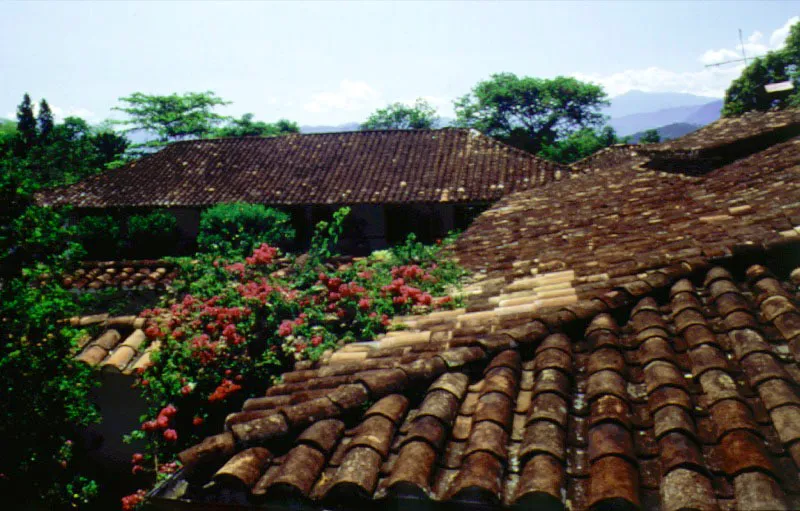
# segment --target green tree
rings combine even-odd
[[[360,125],[361,130],[417,129],[430,129],[435,128],[439,120],[435,108],[422,98],[418,98],[413,106],[409,106],[399,102],[388,105],[386,108],[379,109],[372,113],[365,122]]]
[[[781,108],[789,106],[800,106],[800,21],[792,26],[784,48],[770,52],[765,56],[757,58],[745,68],[739,78],[732,82],[725,95],[724,106],[722,112],[723,116],[730,116],[739,115],[749,111],[765,111],[771,108]],[[764,85],[789,80],[794,81],[795,89],[789,93],[776,94],[767,92]]]
[[[471,92],[454,102],[458,126],[474,128],[484,133],[534,153],[577,130],[584,128],[599,128],[605,120],[599,109],[608,104],[606,95],[601,86],[582,82],[570,77],[557,77],[553,79],[543,79],[531,77],[518,77],[511,73],[493,74],[490,79],[478,83]]]
[[[552,144],[546,145],[542,148],[538,154],[543,157],[552,161],[563,163],[572,163],[589,156],[599,150],[622,141],[616,135],[614,129],[610,126],[606,126],[599,130],[595,130],[590,128],[585,128],[574,132]]]
[[[17,108],[17,132],[19,153],[24,154],[34,145],[37,138],[37,131],[36,120],[34,116],[32,103],[29,94],[25,93],[22,101]]]
[[[254,116],[252,113],[246,113],[239,119],[232,119],[224,126],[216,130],[215,136],[224,137],[259,136],[277,136],[294,133],[300,133],[299,124],[285,119],[281,119],[275,123],[268,123],[253,120]]]
[[[52,112],[46,100],[42,98],[40,105],[37,122],[38,126],[38,134],[40,139],[45,140],[50,136],[54,126],[54,121]]]
[[[639,143],[642,144],[658,143],[661,141],[661,137],[657,129],[649,129],[645,130],[639,139]]]
[[[150,147],[159,148],[170,142],[188,139],[206,138],[213,135],[216,127],[229,118],[213,111],[216,107],[230,104],[211,91],[204,92],[188,92],[183,94],[153,95],[137,92],[118,99],[126,105],[113,109],[125,113],[129,118],[117,123],[127,127],[125,133],[139,130],[144,131],[156,137],[154,141],[134,146],[134,148]]]
[[[41,186],[50,186],[71,183],[100,171],[109,163],[121,157],[121,150],[128,143],[124,138],[108,133],[99,134],[83,119],[76,117],[67,117],[62,123],[55,125],[47,143],[38,145],[29,152],[27,164]]]
[[[4,148],[9,147],[15,138],[17,133],[16,128],[16,122],[0,119],[0,156]]]

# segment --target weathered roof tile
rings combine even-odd
[[[109,207],[194,207],[226,202],[242,202],[278,205],[438,202],[480,202],[497,200],[506,193],[538,186],[555,180],[558,174],[567,174],[564,167],[503,144],[472,130],[447,128],[439,130],[370,131],[185,141],[176,143],[114,171],[97,175],[70,186],[48,190],[37,196],[41,204],[98,208]]]

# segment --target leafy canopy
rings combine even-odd
[[[126,126],[126,133],[138,130],[146,131],[156,136],[155,140],[142,145],[152,147],[160,147],[170,142],[188,139],[211,137],[215,128],[229,118],[213,111],[216,107],[230,104],[211,91],[204,92],[189,92],[181,94],[161,95],[154,95],[137,92],[119,99],[126,106],[113,108],[128,115],[129,119],[117,123]]]
[[[639,144],[659,143],[661,141],[661,137],[657,129],[649,129],[644,131],[642,135],[639,140]]]
[[[588,128],[578,130],[559,140],[552,144],[545,145],[538,154],[544,158],[553,161],[569,164],[587,157],[599,150],[617,143],[623,142],[623,140],[618,138],[614,130],[611,126],[606,126],[599,130]]]
[[[417,129],[431,129],[435,128],[439,120],[435,108],[422,98],[418,98],[412,107],[399,102],[388,105],[386,108],[379,109],[372,113],[365,122],[360,125],[361,130]]]
[[[800,21],[792,26],[784,48],[776,51],[770,52],[765,56],[757,58],[744,69],[740,77],[733,81],[726,92],[724,106],[722,112],[723,116],[733,116],[742,114],[749,111],[765,111],[773,107],[781,108],[795,106],[800,106]],[[786,81],[793,80],[795,88],[791,92],[785,93],[768,93],[764,86],[768,84]]]
[[[577,130],[584,128],[600,127],[605,119],[599,109],[608,104],[607,97],[602,87],[567,77],[548,79],[529,77],[518,77],[512,73],[493,74],[490,79],[478,83],[469,93],[454,102],[458,126],[474,128],[484,133],[526,150],[536,152]]]
[[[299,125],[295,122],[284,119],[281,119],[274,123],[268,123],[261,121],[253,121],[254,114],[250,113],[246,113],[239,119],[231,119],[228,124],[216,130],[214,136],[225,137],[258,136],[264,137],[271,136],[277,136],[300,132]]]
[[[224,254],[244,257],[262,243],[276,245],[292,240],[295,235],[290,216],[284,212],[258,204],[236,203],[223,203],[211,207],[202,212],[197,240],[201,252]]]

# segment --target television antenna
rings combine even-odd
[[[749,60],[744,47],[743,40],[742,30],[740,29],[738,30],[740,42],[740,46],[743,58],[724,61],[717,63],[705,65],[706,68],[712,67],[716,67],[728,64],[742,62],[747,66]]]

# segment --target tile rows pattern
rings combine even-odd
[[[494,201],[510,192],[537,187],[555,180],[567,169],[496,141],[473,130],[447,128],[441,130],[385,131],[298,135],[268,138],[252,137],[179,142],[117,170],[89,178],[71,186],[45,191],[36,197],[42,205],[72,205],[78,207],[195,207],[235,201],[279,205],[382,203],[477,202]]]
[[[124,374],[131,374],[139,368],[143,368],[150,364],[151,353],[159,349],[160,345],[158,341],[148,344],[143,329],[145,325],[145,319],[134,316],[122,316],[112,317],[106,314],[70,318],[69,322],[74,326],[86,327],[94,331],[96,335],[86,335],[78,344],[75,360],[106,371],[120,372]]]
[[[187,468],[151,494],[154,504],[167,508],[172,502],[205,510],[219,504],[235,504],[241,508],[296,499],[307,504],[362,506],[373,500],[444,503],[486,509],[514,506],[562,509],[783,509],[800,507],[800,400],[798,396],[800,348],[799,270],[792,272],[791,281],[780,281],[764,266],[753,266],[737,279],[720,266],[648,289],[612,292],[589,301],[571,315],[529,320],[491,334],[375,350],[358,362],[331,363],[285,373],[283,383],[269,389],[266,396],[247,400],[241,412],[228,416],[224,432],[180,454]]]
[[[642,149],[655,152],[701,152],[723,147],[730,147],[745,140],[752,139],[769,134],[775,134],[788,129],[797,129],[800,122],[800,109],[788,109],[781,111],[759,112],[755,111],[746,113],[740,116],[721,119],[684,136],[658,144],[648,145]]]
[[[506,197],[478,218],[457,242],[454,253],[463,265],[488,281],[501,278],[505,285],[540,274],[567,270],[575,273],[572,285],[579,300],[622,284],[637,281],[639,273],[689,258],[708,261],[795,241],[800,234],[800,138],[795,138],[714,171],[701,178],[646,170],[636,156],[625,164],[595,172],[578,174],[546,189],[521,192]]]
[[[138,260],[136,261],[120,261],[86,262],[82,263],[81,267],[62,276],[62,284],[67,288],[79,290],[97,290],[109,288],[120,288],[124,289],[137,288],[144,288],[151,289],[162,288],[170,283],[178,274],[177,268],[172,264],[165,261],[155,260]]]

